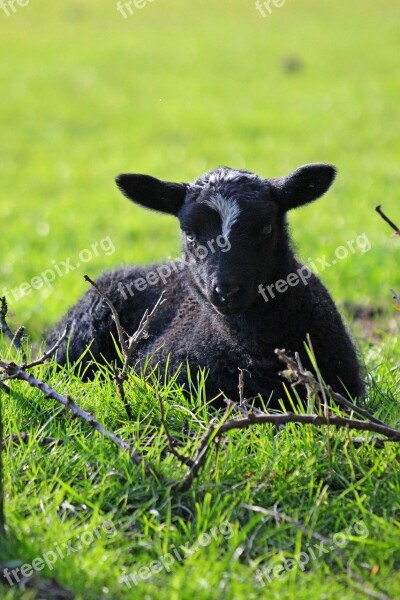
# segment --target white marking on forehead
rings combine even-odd
[[[258,176],[256,174],[239,171],[232,169],[227,170],[217,170],[210,173],[208,178],[207,183],[212,184],[222,184],[227,182],[231,182],[236,180],[240,180],[244,178],[249,179],[258,179]]]
[[[240,214],[240,209],[236,201],[231,198],[226,198],[219,193],[215,193],[209,200],[203,200],[203,203],[219,213],[222,223],[222,235],[227,239],[229,235],[232,227],[236,222]]]
[[[240,174],[237,171],[233,170],[228,170],[230,171],[212,172],[209,177],[208,182],[208,183],[213,184],[225,183],[226,182],[235,180],[240,178]]]

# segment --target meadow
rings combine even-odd
[[[400,6],[391,0],[288,0],[263,17],[252,0],[149,1],[125,18],[113,1],[33,0],[12,10],[7,0],[0,4],[0,133],[1,230],[0,239],[0,295],[8,298],[10,327],[25,325],[35,352],[46,331],[87,288],[83,275],[95,276],[117,265],[150,262],[179,254],[179,227],[173,218],[144,211],[121,196],[113,181],[118,172],[142,172],[173,181],[189,181],[220,164],[251,170],[266,177],[283,176],[302,164],[317,161],[331,162],[338,168],[338,178],[327,196],[289,216],[298,256],[306,262],[333,259],[338,248],[360,238],[369,242],[319,273],[345,315],[362,354],[368,385],[367,408],[390,425],[400,426],[399,326],[390,288],[400,293],[399,240],[374,210],[378,203],[395,222],[400,223],[398,196],[400,185],[400,63],[398,44]],[[6,444],[3,454],[7,537],[0,547],[0,568],[25,565],[67,543],[75,546],[29,578],[26,590],[0,582],[0,596],[6,600],[61,597],[60,585],[79,599],[277,598],[281,600],[399,598],[400,469],[397,444],[353,446],[349,432],[288,425],[275,431],[269,424],[227,434],[188,492],[178,492],[164,481],[180,481],[188,469],[167,451],[158,398],[163,397],[169,429],[178,439],[185,454],[192,456],[212,417],[201,394],[187,401],[172,381],[158,385],[132,374],[127,391],[134,419],[129,423],[110,376],[84,384],[69,371],[59,373],[51,365],[39,367],[34,373],[96,415],[100,422],[142,451],[162,473],[163,481],[150,478],[123,453],[33,389],[13,381],[11,396],[0,392]],[[0,341],[0,358],[16,358],[6,339]],[[329,540],[318,551],[315,534]],[[362,586],[349,566],[364,580]],[[354,319],[355,313],[373,318]]]

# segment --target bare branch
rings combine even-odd
[[[116,326],[118,338],[124,360],[121,369],[114,367],[114,377],[116,384],[118,393],[123,403],[129,420],[133,419],[132,411],[127,400],[124,386],[131,363],[132,356],[137,346],[141,340],[147,338],[150,326],[164,301],[165,301],[163,292],[150,313],[147,308],[144,314],[135,333],[129,337],[121,324],[118,312],[113,303],[101,290],[97,284],[86,274],[83,278],[92,285],[100,296],[110,309]]]
[[[3,542],[6,536],[5,522],[4,503],[4,488],[3,465],[3,403],[0,395],[0,548],[3,549]],[[2,386],[7,387],[2,384]]]
[[[112,366],[113,370],[114,378],[116,385],[118,394],[125,408],[128,420],[131,421],[133,420],[133,414],[129,403],[126,397],[125,391],[124,384],[126,378],[121,378],[120,370],[115,363]]]
[[[11,391],[9,387],[1,380],[0,381],[0,390],[3,390],[6,394],[10,395],[11,393]]]
[[[261,414],[249,413],[249,415],[241,419],[232,419],[222,424],[218,430],[218,435],[220,435],[234,429],[243,429],[254,424],[266,424],[271,423],[277,425],[291,423],[298,423],[304,425],[308,424],[317,427],[322,427],[331,425],[337,428],[343,428],[361,431],[369,431],[383,435],[391,442],[400,442],[400,431],[392,428],[386,425],[381,425],[369,422],[332,415],[328,418],[322,415],[313,414],[309,415],[288,412],[279,414]]]
[[[125,339],[125,333],[121,325],[118,313],[114,305],[101,290],[97,284],[87,275],[84,275],[84,279],[92,285],[100,296],[110,309],[112,314],[113,319],[116,325],[119,343],[120,343],[122,352],[124,357],[127,355],[128,349]]]
[[[219,436],[225,419],[227,419],[236,403],[228,402],[223,418],[220,424],[216,426],[214,418],[210,423],[210,426],[206,431],[201,440],[189,472],[181,484],[174,486],[181,492],[187,491],[191,486],[194,480],[205,463],[212,440]]]
[[[287,355],[284,350],[276,349],[275,352],[280,360],[290,369],[297,380],[293,385],[295,386],[299,384],[308,385],[312,389],[314,393],[318,393],[325,389],[336,403],[341,406],[346,408],[356,414],[367,419],[371,422],[376,424],[386,426],[386,424],[374,416],[367,410],[354,404],[343,396],[332,389],[331,386],[324,386],[322,380],[317,382],[313,374],[303,368],[299,359],[295,360]]]
[[[381,209],[381,205],[379,205],[375,207],[376,212],[380,215],[385,222],[388,223],[391,228],[395,231],[397,235],[400,235],[400,230],[385,214]]]
[[[22,340],[25,330],[22,326],[17,331],[15,335],[12,332],[7,323],[6,318],[8,311],[8,307],[7,302],[5,297],[0,297],[0,329],[11,341],[13,347],[19,352],[22,348]],[[25,355],[24,358],[25,361]]]
[[[165,420],[165,415],[163,403],[162,399],[161,394],[158,394],[158,398],[160,410],[161,421],[168,440],[168,449],[181,463],[191,467],[193,466],[194,462],[193,460],[181,454],[176,450],[175,445],[175,441],[171,435],[168,428],[167,424]]]
[[[243,406],[245,402],[244,395],[244,383],[243,370],[241,369],[239,369],[239,381],[238,385],[239,395],[239,405],[242,406]]]
[[[229,431],[236,429],[244,429],[256,425],[268,424],[279,425],[285,425],[289,423],[297,423],[301,425],[312,425],[316,427],[327,427],[344,428],[349,430],[366,431],[377,433],[386,437],[386,442],[400,442],[400,431],[387,426],[369,422],[331,415],[327,417],[323,415],[313,414],[309,415],[305,414],[285,413],[271,414],[259,412],[249,412],[242,418],[236,418],[227,420],[217,425],[212,422],[203,437],[201,441],[189,473],[181,485],[175,486],[181,491],[187,491],[191,486],[194,480],[205,463],[210,446],[210,440],[215,441]],[[382,441],[374,439],[372,443],[379,445]],[[243,407],[237,407],[243,412]],[[229,406],[235,406],[233,403]]]
[[[61,395],[42,381],[37,379],[21,367],[13,363],[6,363],[0,360],[0,367],[4,370],[7,379],[15,379],[26,382],[32,387],[39,389],[47,399],[52,399],[60,403],[66,408],[72,412],[74,416],[80,418],[86,422],[103,437],[110,440],[124,451],[128,453],[134,464],[144,467],[146,474],[150,474],[158,478],[160,477],[155,468],[148,463],[136,450],[132,448],[117,435],[108,431],[97,421],[93,415],[77,406],[71,397]]]
[[[368,420],[363,420],[333,415],[325,409],[323,414],[296,414],[291,412],[269,414],[251,406],[246,402],[242,405],[227,401],[227,410],[221,422],[217,425],[213,419],[203,437],[198,448],[189,473],[180,485],[176,485],[179,491],[187,491],[191,486],[194,480],[205,463],[212,441],[217,442],[219,438],[229,431],[236,429],[244,429],[254,425],[271,424],[277,426],[295,423],[302,425],[311,425],[315,427],[332,427],[360,431],[369,431],[385,437],[375,438],[370,441],[378,446],[382,446],[384,442],[400,442],[400,431],[389,426],[374,417],[365,409],[358,407],[324,384],[323,380],[317,381],[312,373],[304,369],[300,361],[286,355],[284,350],[275,349],[275,352],[280,360],[286,364],[290,372],[286,377],[295,380],[291,385],[295,387],[300,384],[306,385],[311,393],[322,393],[322,388],[339,404]],[[243,418],[236,418],[228,419],[229,414],[234,407],[241,412]]]
[[[71,329],[70,324],[67,324],[64,331],[62,335],[56,343],[40,357],[28,363],[24,363],[21,368],[26,370],[31,368],[37,366],[44,364],[46,360],[50,359],[56,352],[64,340],[68,335]]]
[[[164,293],[163,291],[150,313],[147,308],[144,314],[135,333],[128,338],[128,351],[124,363],[121,375],[123,378],[130,364],[131,358],[137,346],[142,339],[146,339],[148,336],[149,329],[160,308],[165,303]]]

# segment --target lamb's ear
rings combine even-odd
[[[184,201],[188,185],[181,183],[176,183],[163,181],[148,175],[136,174],[121,174],[116,179],[117,186],[124,195],[131,200],[137,203],[154,210],[175,215],[177,214]]]
[[[275,200],[283,210],[287,210],[301,206],[310,202],[321,196],[328,190],[335,178],[336,174],[336,169],[331,165],[323,163],[315,163],[302,166],[288,176],[280,178],[270,179],[268,181],[271,186],[272,193]]]

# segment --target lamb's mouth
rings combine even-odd
[[[231,315],[235,315],[241,313],[246,308],[241,305],[227,304],[229,303],[219,304],[211,303],[216,312],[225,316]]]

